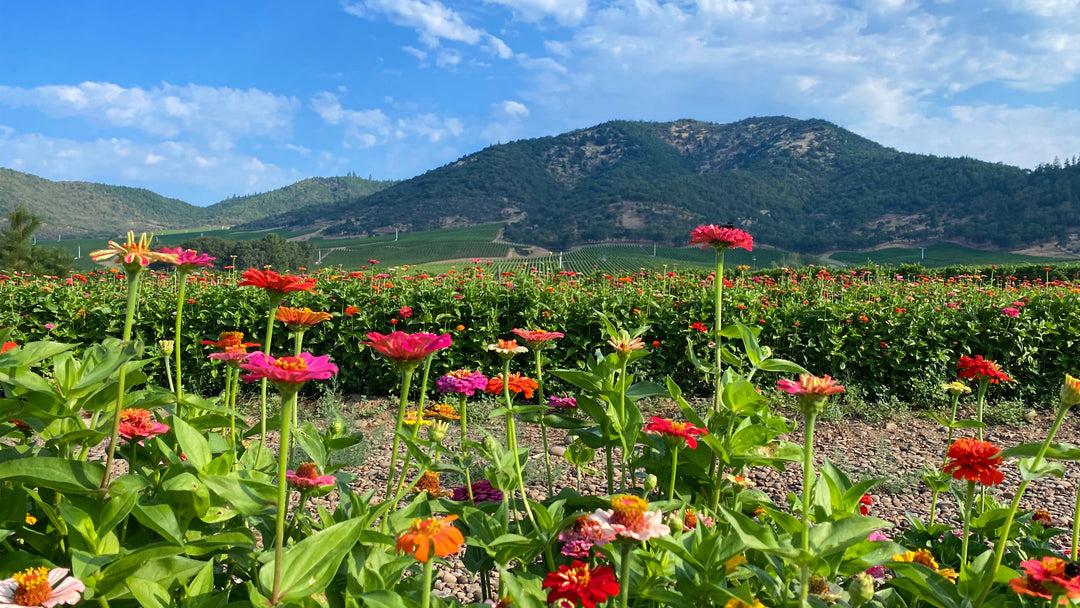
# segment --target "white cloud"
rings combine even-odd
[[[416,30],[424,44],[431,48],[438,48],[442,41],[458,42],[473,46],[480,45],[491,53],[503,59],[512,57],[513,53],[503,40],[481,29],[469,25],[459,13],[436,0],[363,0],[359,2],[346,2],[343,6],[347,13],[364,18],[372,18],[377,15],[384,15],[393,23]],[[442,65],[456,65],[456,62],[447,62]]]
[[[294,113],[301,107],[297,99],[254,89],[245,90],[225,87],[210,87],[191,84],[182,86],[165,83],[160,86],[146,89],[138,87],[125,88],[109,82],[84,82],[77,85],[52,85],[29,88],[0,86],[0,104],[16,107],[26,106],[36,108],[53,117],[78,117],[98,125],[136,129],[153,136],[171,138],[189,134],[209,142],[214,149],[228,149],[241,137],[285,137],[291,133]]]
[[[178,142],[143,143],[121,138],[100,139],[92,141],[79,141],[36,134],[18,134],[0,131],[0,165],[56,180],[82,180],[129,184],[133,182],[166,182],[199,187],[210,191],[235,192],[239,183],[244,184],[250,192],[274,189],[294,182],[305,177],[297,171],[262,162],[258,158],[225,150],[206,152],[191,144]]]
[[[511,7],[518,16],[527,21],[539,21],[548,17],[552,18],[562,25],[573,26],[583,21],[588,11],[588,0],[487,0],[491,2]]]
[[[402,50],[411,55],[417,58],[418,60],[423,61],[427,58],[427,53],[424,51],[407,45],[402,47]]]
[[[500,104],[502,112],[513,118],[521,118],[529,116],[529,109],[523,104],[519,102],[511,100],[507,100]]]
[[[327,92],[323,92],[312,99],[312,107],[327,124],[345,126],[344,146],[349,147],[367,148],[385,143],[390,139],[407,139],[413,137],[422,137],[433,143],[441,141],[446,138],[460,136],[464,131],[464,126],[458,118],[441,118],[431,113],[420,113],[396,119],[392,119],[380,109],[356,110],[344,108],[336,96]]]

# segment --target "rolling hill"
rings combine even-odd
[[[694,225],[730,221],[752,232],[759,241],[795,251],[815,253],[836,249],[861,249],[885,243],[906,244],[952,242],[994,250],[1012,250],[1050,242],[1076,252],[1080,247],[1080,165],[1045,165],[1033,171],[966,158],[948,158],[897,152],[825,121],[766,116],[723,125],[689,120],[661,123],[615,121],[559,135],[495,145],[361,199],[296,210],[254,222],[249,227],[284,227],[321,224],[325,235],[371,235],[395,230],[425,230],[498,221],[509,221],[505,235],[510,240],[558,249],[584,242],[619,240],[683,244]]]

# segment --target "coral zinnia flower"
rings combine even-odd
[[[261,345],[257,343],[247,343],[243,342],[244,333],[235,331],[227,331],[225,332],[220,332],[218,341],[203,340],[199,343],[203,345],[215,346],[224,350],[235,347],[240,347],[247,348]]]
[[[305,331],[311,327],[323,321],[331,319],[332,315],[326,312],[315,312],[307,308],[301,308],[279,307],[275,313],[275,319],[282,322],[292,331]]]
[[[684,439],[687,446],[695,450],[697,446],[697,442],[694,435],[705,435],[709,432],[705,429],[697,427],[691,423],[687,422],[674,422],[673,419],[667,419],[653,416],[650,421],[642,428],[645,433],[661,435],[667,440],[673,440],[677,442],[679,437]]]
[[[819,414],[824,408],[825,402],[828,396],[845,392],[845,387],[837,384],[835,380],[828,375],[819,378],[809,374],[800,374],[798,382],[782,379],[777,382],[777,389],[796,395],[798,399],[800,408],[805,413],[812,413]]]
[[[448,334],[437,335],[428,333],[409,334],[398,330],[387,335],[376,332],[367,333],[368,340],[361,342],[361,345],[370,346],[390,359],[393,364],[402,369],[415,369],[427,356],[436,351],[450,346],[452,337]]]
[[[15,574],[10,578],[0,581],[0,605],[18,606],[26,608],[39,607],[49,608],[59,604],[73,605],[78,603],[85,588],[84,583],[75,577],[69,577],[70,570],[66,568],[47,569],[43,567],[28,568]]]
[[[98,262],[115,261],[130,272],[146,267],[152,262],[157,261],[172,263],[176,263],[176,256],[172,254],[151,251],[150,246],[153,236],[142,233],[138,241],[134,241],[134,231],[129,231],[127,242],[122,245],[110,240],[107,249],[91,251],[90,256],[92,260]]]
[[[1055,595],[1063,596],[1061,604],[1069,603],[1064,598],[1076,599],[1080,597],[1080,576],[1068,576],[1065,570],[1070,563],[1060,558],[1050,556],[1035,560],[1022,561],[1020,565],[1026,570],[1025,578],[1017,578],[1010,581],[1011,588],[1018,593],[1048,599]]]
[[[514,394],[524,393],[526,399],[531,398],[534,390],[538,388],[537,382],[516,372],[510,374],[509,378],[507,382],[509,391]],[[489,379],[484,392],[491,394],[497,394],[502,392],[504,381],[501,373],[494,377]]]
[[[661,511],[647,511],[648,503],[642,498],[631,495],[617,495],[612,497],[611,502],[612,509],[608,510],[597,509],[589,518],[601,524],[601,528],[605,535],[612,536],[620,536],[642,541],[665,535],[670,533],[670,528],[662,522],[663,517]]]
[[[312,291],[316,282],[316,277],[303,278],[292,275],[282,275],[272,270],[261,271],[250,267],[242,275],[243,280],[237,286],[253,286],[283,295],[287,293],[299,291]]]
[[[948,449],[947,456],[948,460],[942,469],[947,473],[951,473],[955,479],[964,479],[984,485],[996,485],[1002,483],[1004,479],[1004,475],[998,468],[1003,459],[999,454],[1001,449],[989,442],[968,438],[962,438],[955,441]]]
[[[415,519],[411,524],[410,529],[402,534],[397,541],[396,547],[399,552],[412,553],[419,562],[427,562],[433,549],[438,557],[444,557],[457,552],[464,541],[462,533],[450,523],[457,519],[457,515],[450,515],[444,518],[434,517],[427,519]]]
[[[552,332],[540,330],[525,330],[515,328],[512,331],[525,341],[528,348],[535,349],[542,347],[546,342],[564,337],[565,334],[560,332]]]
[[[528,347],[517,344],[516,340],[503,340],[499,339],[496,344],[488,344],[487,350],[495,352],[505,359],[511,358],[516,354],[528,352]]]
[[[121,413],[119,425],[119,434],[126,439],[130,440],[136,437],[149,438],[168,431],[170,426],[154,421],[150,411],[143,409],[123,409]]]
[[[335,477],[328,475],[319,475],[316,464],[311,462],[300,464],[295,472],[291,470],[286,471],[286,479],[289,484],[299,489],[303,490],[334,485],[336,481]]]
[[[443,393],[452,393],[463,394],[467,396],[471,396],[478,390],[483,391],[487,384],[488,379],[479,371],[473,372],[466,370],[455,370],[439,378],[436,383],[436,392]]]
[[[711,246],[719,250],[725,250],[729,248],[743,248],[752,252],[753,237],[744,231],[738,229],[713,225],[703,225],[697,227],[691,232],[690,241],[691,245],[701,244],[703,249]]]
[[[995,362],[983,359],[982,355],[977,355],[973,357],[964,356],[960,357],[957,365],[957,376],[961,379],[969,379],[990,382],[988,383],[997,384],[1001,381],[1010,381],[1013,379],[1002,371]]]
[[[329,356],[314,356],[308,353],[302,353],[298,356],[290,356],[275,358],[256,350],[240,367],[250,373],[241,377],[242,381],[249,382],[266,378],[282,393],[294,393],[308,380],[326,380],[338,372],[337,366],[329,362]]]
[[[209,267],[213,267],[213,261],[217,259],[206,254],[201,254],[194,250],[177,247],[174,250],[166,247],[161,249],[158,253],[162,254],[173,255],[176,259],[172,263],[178,272],[188,273],[200,266]]]
[[[549,590],[547,600],[549,604],[562,600],[568,600],[576,606],[579,602],[584,608],[594,608],[597,604],[605,602],[608,598],[618,595],[620,586],[614,575],[614,569],[610,567],[600,567],[590,568],[588,564],[575,559],[570,566],[560,565],[557,572],[548,573],[541,586]]]

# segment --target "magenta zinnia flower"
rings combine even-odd
[[[277,387],[282,393],[294,393],[308,380],[326,380],[338,372],[337,366],[329,362],[329,356],[314,356],[308,353],[302,353],[298,356],[290,356],[275,358],[256,350],[240,367],[250,373],[241,377],[246,383],[265,378]]]
[[[467,370],[455,370],[439,378],[436,383],[436,392],[443,393],[453,393],[471,396],[478,390],[482,391],[487,385],[487,378],[479,371],[471,372]]]
[[[413,369],[430,354],[436,351],[450,346],[452,337],[448,334],[437,335],[428,333],[409,334],[398,330],[387,335],[376,332],[367,333],[368,340],[361,342],[362,345],[369,346],[389,358],[394,365],[403,369]]]
[[[691,233],[690,245],[701,244],[703,249],[711,246],[719,250],[725,250],[729,248],[743,248],[752,252],[753,237],[744,231],[735,228],[721,227],[714,225],[704,225],[696,227]]]
[[[175,256],[175,261],[171,261],[177,271],[186,273],[192,271],[198,266],[213,267],[213,262],[217,258],[193,250],[177,247],[173,249],[166,247],[159,250],[159,253]]]

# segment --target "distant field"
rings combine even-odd
[[[863,265],[869,263],[881,265],[917,263],[927,267],[939,267],[957,265],[1006,264],[1025,263],[1061,263],[1063,259],[977,250],[950,243],[945,243],[925,247],[925,254],[918,248],[888,248],[875,251],[858,253],[852,252],[838,252],[829,256],[834,260],[853,265]]]

